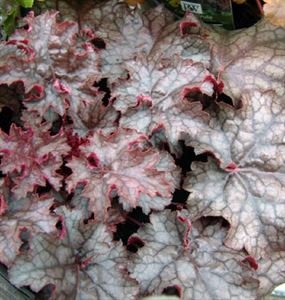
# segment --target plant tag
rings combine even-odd
[[[204,22],[219,25],[229,29],[234,29],[234,22],[232,6],[231,0],[214,0],[216,1],[210,0],[183,0],[179,2],[181,3],[181,8],[184,12],[189,11],[193,13],[198,15]]]
[[[200,3],[196,3],[185,1],[181,1],[181,7],[183,11],[190,11],[196,14],[203,14],[203,12],[202,5]]]
[[[195,14],[202,20],[206,23],[214,24],[217,25],[222,26],[227,29],[235,29],[234,17],[233,15],[232,0],[153,0],[153,2],[157,4],[162,3],[172,11],[179,16],[183,16],[187,12],[191,12]]]

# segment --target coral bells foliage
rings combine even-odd
[[[285,139],[285,29],[262,20],[250,28],[228,32],[206,26],[190,15],[178,22],[163,6],[143,12],[138,8],[114,0],[97,3],[86,1],[78,6],[75,1],[44,1],[49,9],[36,16],[32,13],[26,17],[24,26],[0,44],[0,103],[1,111],[0,152],[1,161],[0,202],[0,261],[7,266],[10,280],[17,287],[28,286],[42,298],[62,300],[139,299],[147,295],[174,294],[183,299],[257,299],[267,294],[277,284],[285,281]]]

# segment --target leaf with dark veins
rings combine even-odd
[[[106,208],[108,216],[105,218],[105,222],[104,223],[110,231],[115,232],[117,231],[117,224],[124,222],[127,215],[127,214],[123,209],[119,203],[114,198],[114,201],[111,201],[111,206],[110,208]],[[82,196],[82,194],[83,186],[82,186],[75,189],[74,194],[70,202],[70,206],[76,208],[76,209],[80,209],[85,220],[91,219],[97,222],[97,216],[95,216],[89,208],[89,202],[88,198]]]
[[[117,127],[117,120],[119,117],[119,113],[114,108],[112,103],[109,103],[106,105],[103,104],[103,99],[106,93],[98,93],[96,97],[94,97],[92,101],[88,102],[82,101],[79,106],[77,114],[74,114],[73,118],[74,122],[74,131],[81,135],[87,135],[90,130],[95,129],[102,132],[105,135],[109,134],[115,131]]]
[[[284,124],[285,29],[272,26],[263,20],[248,29],[227,32],[201,24],[190,13],[180,22],[173,22],[174,16],[161,6],[144,12],[137,8],[131,9],[122,1],[113,0],[107,1],[45,0],[45,4],[61,10],[61,15],[48,12],[37,17],[30,13],[25,20],[26,24],[7,40],[0,43],[0,109],[5,106],[15,111],[9,135],[0,131],[1,176],[0,185],[0,260],[10,267],[10,279],[16,286],[29,285],[37,292],[46,286],[55,287],[52,299],[67,300],[136,299],[152,293],[159,294],[175,289],[186,300],[215,299],[252,300],[262,297],[284,278],[285,221]],[[171,202],[175,188],[181,188],[180,171],[169,152],[184,161],[184,145],[194,147],[196,154],[206,153],[210,156],[206,163],[191,163],[191,172],[184,181],[184,188],[190,192],[186,212],[151,212],[165,209]],[[141,206],[143,213],[152,215],[152,223],[142,226],[139,233],[130,238],[131,249],[142,246],[131,260],[120,243],[113,243],[112,236],[118,223],[125,222],[128,211]],[[47,187],[55,196],[51,199],[40,199],[29,192],[44,193]],[[56,225],[60,233],[53,232],[56,219],[50,216],[50,209],[61,215]],[[64,203],[77,209],[57,208]],[[60,18],[74,21],[57,22]],[[136,283],[142,287],[140,294]]]
[[[142,151],[148,150],[151,147],[150,142],[144,134],[140,134],[133,130],[118,129],[117,131],[110,135],[106,136],[100,133],[96,132],[90,134],[88,138],[88,142],[84,143],[80,148],[81,152],[87,157],[91,155],[94,161],[92,166],[99,166],[103,168],[109,165],[119,157],[117,156],[121,156],[127,151],[139,149]]]
[[[30,194],[26,197],[15,201],[15,199],[11,198],[9,200],[8,210],[1,216],[0,223],[0,261],[9,267],[10,267],[19,253],[22,242],[20,238],[20,234],[22,230],[29,230],[31,233],[36,235],[41,232],[49,233],[57,231],[55,226],[57,219],[50,214],[50,208],[53,203],[53,199],[45,197],[44,199]]]
[[[18,287],[25,285],[29,285],[31,289],[37,292],[48,284],[53,284],[55,289],[51,299],[62,300],[99,300],[103,299],[110,300],[136,299],[137,291],[136,283],[128,277],[126,267],[127,254],[120,242],[113,242],[111,233],[106,228],[105,224],[84,224],[82,214],[80,210],[74,210],[72,211],[62,208],[57,211],[63,218],[63,232],[61,240],[57,238],[53,235],[43,234],[34,235],[30,243],[30,250],[17,257],[16,262],[9,271],[9,277],[11,282]]]
[[[215,74],[219,71],[219,78],[224,82],[224,93],[232,98],[234,103],[237,105],[246,88],[247,90],[258,89],[261,93],[270,89],[276,91],[278,96],[285,96],[284,78],[285,74],[285,28],[275,27],[265,20],[261,20],[255,25],[243,30],[222,32],[220,35],[214,33],[209,35],[209,41],[211,45],[212,55],[212,66],[210,70]]]
[[[175,212],[165,211],[160,213],[153,213],[151,216],[151,224],[147,224],[139,230],[138,234],[130,237],[129,242],[135,237],[141,239],[144,244],[133,257],[132,264],[130,268],[131,276],[139,282],[141,295],[156,294],[161,294],[166,287],[173,286],[178,287],[181,291],[181,299],[185,300],[190,299],[196,300],[205,299],[238,299],[242,300],[247,299],[255,299],[258,285],[257,277],[253,270],[245,264],[240,264],[246,257],[244,253],[235,251],[223,245],[223,240],[227,230],[222,226],[220,221],[206,227],[199,221],[192,224],[191,231],[189,231],[189,221],[186,212],[179,213]]]
[[[30,111],[34,111],[38,112],[42,117],[52,112],[62,116],[65,114],[69,106],[69,104],[65,96],[57,92],[53,84],[46,84],[45,88],[36,85],[25,95],[24,104],[28,109]],[[57,105],[55,105],[55,98],[56,100]]]
[[[221,86],[219,91],[224,93],[232,98],[234,105],[238,106],[239,102],[244,90],[257,89],[262,93],[269,89],[275,90],[279,96],[285,96],[285,91],[283,80],[285,73],[285,64],[284,60],[285,50],[285,29],[280,27],[276,27],[267,22],[263,19],[253,26],[242,30],[228,31],[218,29],[205,25],[198,21],[195,17],[188,15],[180,22],[180,26],[176,25],[172,25],[165,29],[152,51],[154,57],[162,55],[163,57],[177,53],[187,60],[190,56],[193,60],[201,62],[215,75],[219,78]]]
[[[170,204],[172,199],[171,197],[164,196],[152,196],[145,193],[140,193],[138,202],[136,206],[140,206],[145,214],[148,214],[152,211],[150,210],[159,211],[163,210],[166,206]],[[160,162],[156,165],[156,169],[160,172],[164,172],[165,176],[166,182],[171,182],[176,187],[178,187],[180,183],[180,169],[176,167],[171,156],[167,155],[163,153],[160,158]],[[122,196],[119,199],[119,200],[125,210],[129,211],[133,208],[131,204]]]
[[[105,48],[101,50],[103,73],[107,73],[113,80],[118,77],[124,76],[122,67],[124,62],[131,60],[139,53],[149,53],[164,27],[173,21],[174,17],[171,13],[161,6],[147,11],[144,15],[138,10],[133,10],[128,7],[126,3],[120,3],[116,0],[111,0],[92,9],[82,19],[85,25],[95,29],[97,37],[104,40]]]
[[[163,58],[172,58],[174,54],[184,59],[190,59],[194,62],[198,62],[203,64],[205,68],[209,69],[211,65],[211,49],[209,41],[207,39],[209,30],[212,34],[211,28],[200,22],[192,13],[187,13],[182,20],[171,23],[161,31],[149,55],[150,58],[155,60]]]
[[[95,35],[93,41],[94,47],[100,51],[100,56],[102,59],[102,72],[108,76],[113,81],[120,77],[125,77],[124,70],[121,65],[126,61],[132,60],[136,55],[142,52],[146,53],[150,52],[156,40],[160,35],[162,30],[174,20],[174,15],[161,6],[151,9],[144,13],[136,9],[132,9],[123,1],[119,2],[116,0],[111,0],[95,4],[93,1],[86,1],[78,6],[77,1],[60,1],[57,5],[63,19],[71,19],[75,21],[79,20],[82,28],[90,28],[95,29]],[[56,8],[56,1],[48,1],[48,6]]]
[[[75,22],[66,21],[61,23],[57,23],[57,14],[48,12],[35,18],[32,13],[26,19],[28,30],[20,29],[15,32],[7,43],[14,48],[14,53],[7,52],[5,59],[6,62],[0,70],[0,82],[10,84],[16,81],[23,80],[26,91],[24,105],[30,110],[36,110],[42,116],[50,110],[62,116],[68,111],[69,114],[74,120],[82,101],[91,102],[97,95],[97,88],[93,87],[94,82],[100,79],[98,55],[91,45],[90,41],[94,36],[91,30],[85,30],[79,31],[78,26]],[[28,58],[23,59],[22,56],[32,53]],[[19,49],[23,52],[23,55],[18,55]]]
[[[285,271],[285,254],[284,250],[279,252],[274,252],[268,257],[258,262],[259,264],[258,274],[260,283],[258,293],[260,297],[264,295],[268,295],[273,291],[271,290],[280,284],[284,283]]]
[[[56,14],[47,13],[41,16],[35,17],[32,15],[26,18],[28,30],[22,29],[18,30],[12,35],[7,43],[14,51],[6,54],[5,63],[2,67],[0,79],[3,82],[10,84],[15,81],[24,80],[26,90],[29,91],[34,85],[46,84],[45,80],[50,80],[53,75],[53,71],[51,67],[52,61],[49,52],[49,45],[52,39],[57,43],[62,43],[61,37],[66,43],[65,36],[56,36],[61,32],[56,32]],[[66,36],[70,35],[71,30],[73,36],[77,31],[77,27],[76,23],[65,23],[64,27]],[[30,57],[26,57],[29,53],[31,51],[33,55]],[[61,50],[62,52],[66,51],[66,48]]]
[[[279,249],[285,245],[285,239],[283,234],[285,224],[282,211],[283,213],[285,207],[284,200],[284,181],[283,176],[274,175],[274,173],[258,172],[253,170],[249,172],[240,170],[237,174],[230,173],[220,169],[212,159],[207,163],[192,163],[192,175],[184,182],[184,189],[191,192],[188,199],[188,208],[192,217],[196,219],[201,216],[222,216],[231,223],[231,227],[225,241],[226,245],[235,249],[241,249],[244,247],[251,254],[256,257],[263,256],[275,249]]]
[[[17,198],[25,196],[28,192],[32,192],[35,186],[45,186],[47,180],[56,190],[60,189],[62,177],[55,172],[61,165],[63,161],[62,156],[67,155],[70,149],[70,148],[66,143],[66,139],[62,131],[52,137],[46,129],[46,124],[43,124],[36,129],[34,128],[36,127],[23,130],[12,123],[9,135],[1,131],[0,132],[0,144],[1,162],[0,167],[3,173],[7,174],[15,184],[12,190]]]
[[[180,102],[170,107],[163,113],[159,108],[150,106],[145,103],[141,103],[135,108],[131,109],[120,118],[120,127],[126,128],[135,129],[150,136],[158,130],[164,129],[164,133],[167,139],[167,141],[172,151],[177,145],[178,140],[184,138],[185,134],[194,138],[204,133],[204,132],[208,127],[208,114],[203,111],[200,103],[191,103],[184,99],[180,99]],[[183,97],[179,95],[178,97]]]
[[[211,97],[214,92],[214,88],[210,74],[201,63],[195,63],[191,60],[184,60],[177,56],[171,58],[173,59],[159,59],[156,61],[147,59],[144,55],[133,60],[126,63],[125,67],[128,72],[130,77],[128,80],[122,81],[113,90],[113,96],[117,98],[114,104],[115,108],[123,113],[127,111],[128,108],[135,107],[141,99],[146,101],[147,100],[154,106],[159,106],[163,112],[179,101],[179,95],[183,93],[186,88],[191,89],[195,89]]]
[[[96,220],[105,220],[107,208],[110,207],[110,201],[113,195],[118,195],[122,204],[126,203],[127,209],[136,207],[145,197],[161,197],[163,202],[169,203],[172,197],[172,194],[177,185],[178,172],[173,160],[166,152],[160,152],[150,146],[150,143],[146,137],[134,131],[126,130],[119,130],[109,137],[105,137],[95,132],[89,139],[89,144],[80,146],[80,150],[85,154],[87,158],[82,157],[78,158],[74,157],[67,165],[72,169],[73,173],[67,178],[67,185],[68,191],[71,191],[80,183],[85,185],[81,196],[88,197],[90,210],[94,211]],[[154,203],[144,204],[146,211],[153,207],[158,209],[158,205]]]
[[[285,111],[285,106],[282,99],[273,91],[263,93],[253,90],[251,91],[245,91],[242,98],[243,106],[237,110],[233,110],[229,106],[225,105],[216,106],[211,112],[211,117],[208,128],[203,135],[189,142],[195,147],[195,153],[211,152],[219,161],[221,167],[225,169],[234,163],[239,167],[252,167],[261,169],[267,172],[275,172],[283,170],[284,152],[284,145],[285,127],[284,123]]]
[[[218,92],[222,92],[231,97],[235,106],[239,105],[240,99],[245,89],[258,89],[261,93],[269,89],[275,90],[280,97],[285,95],[284,81],[285,71],[285,28],[274,26],[263,19],[253,26],[242,30],[230,31],[215,29],[198,21],[193,15],[189,14],[181,21],[170,25],[164,29],[155,44],[150,54],[154,59],[158,57],[168,58],[176,54],[185,59],[192,59],[196,62],[200,62],[219,79],[220,87]]]
[[[123,112],[120,124],[122,127],[134,129],[138,130],[150,136],[157,127],[164,127],[169,142],[175,144],[181,136],[182,133],[189,133],[195,135],[203,130],[207,125],[208,114],[202,111],[202,107],[200,103],[190,103],[185,99],[185,95],[192,90],[197,92],[203,95],[212,96],[214,92],[214,86],[212,77],[202,64],[194,63],[190,60],[183,60],[177,56],[170,61],[165,59],[156,61],[141,57],[125,65],[131,76],[127,81],[121,82],[119,86],[113,90],[113,94],[116,98],[114,105],[116,109]]]
[[[283,213],[285,206],[285,147],[284,143],[285,127],[284,123],[285,113],[285,106],[281,99],[273,92],[262,94],[258,92],[251,92],[246,94],[243,100],[244,106],[239,110],[232,110],[227,107],[220,107],[217,111],[216,117],[210,124],[210,128],[197,141],[199,153],[205,151],[210,152],[219,159],[219,165],[212,159],[207,163],[193,163],[192,170],[184,184],[184,188],[189,191],[188,206],[192,217],[196,218],[200,216],[222,216],[230,222],[231,227],[226,240],[227,245],[236,249],[246,248],[249,253],[256,257],[262,256],[274,249],[278,249],[285,246],[285,239],[283,235],[285,224]]]

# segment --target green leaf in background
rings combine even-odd
[[[5,1],[0,3],[0,11],[1,21],[0,22],[2,26],[2,35],[4,39],[5,39],[11,35],[14,31],[16,27],[17,19],[17,18],[20,14],[20,7],[22,7],[28,9],[33,7],[34,1],[35,0],[13,0],[9,1]]]
[[[19,7],[15,7],[17,6],[11,8],[3,22],[3,30],[6,36],[7,36],[11,35],[14,31],[16,26],[16,17],[18,16],[19,12]]]
[[[32,8],[34,1],[35,0],[18,0],[16,1],[20,4],[19,5],[25,8]]]

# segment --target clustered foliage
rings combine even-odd
[[[143,13],[116,0],[96,4],[86,0],[78,6],[62,1],[46,1],[47,7],[60,10],[60,14],[50,10],[38,16],[31,14],[25,19],[25,25],[0,44],[0,95],[1,119],[10,115],[10,121],[2,124],[0,135],[1,170],[0,219],[0,261],[8,267],[10,281],[18,287],[29,286],[35,292],[45,291],[49,298],[58,300],[139,299],[145,295],[174,294],[184,299],[257,299],[265,295],[277,284],[284,281],[285,247],[285,29],[273,25],[264,20],[249,28],[237,31],[227,32],[200,24],[191,14],[178,22],[161,6]]]

